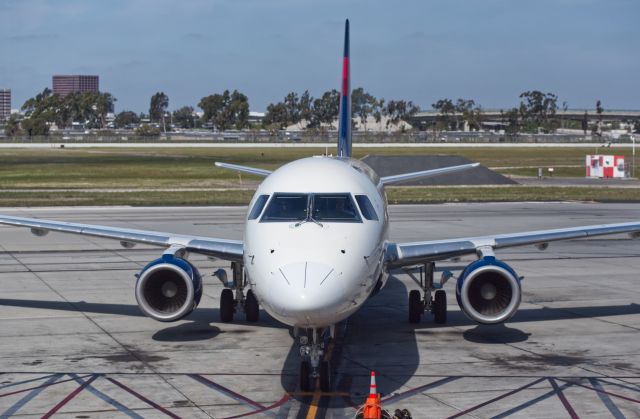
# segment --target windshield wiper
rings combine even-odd
[[[323,227],[323,224],[317,220],[310,216],[298,222],[293,226],[298,227],[303,224],[307,222],[312,222],[320,226],[321,227]]]
[[[321,227],[323,227],[323,224],[319,221],[313,218],[314,217],[309,217],[309,221],[311,221],[320,226]]]
[[[320,226],[321,227],[323,227],[323,224],[317,220],[314,219],[312,215],[313,211],[313,194],[308,195],[307,208],[307,215],[305,219],[298,222],[293,226],[298,227],[303,224],[307,222],[312,222]]]

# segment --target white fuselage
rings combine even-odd
[[[384,268],[384,249],[388,228],[388,219],[384,192],[374,172],[367,166],[356,160],[321,157],[312,157],[291,162],[270,174],[258,188],[249,206],[250,212],[260,195],[268,195],[270,202],[274,194],[318,194],[347,193],[351,196],[366,195],[375,209],[377,220],[367,220],[358,207],[359,222],[302,222],[289,221],[267,222],[260,216],[246,221],[245,235],[244,265],[249,284],[261,305],[271,316],[288,325],[299,327],[324,327],[337,323],[354,313],[367,299],[375,288],[384,285],[388,275]]]

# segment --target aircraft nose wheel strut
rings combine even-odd
[[[321,392],[331,392],[332,378],[332,374],[330,362],[324,359],[326,349],[331,336],[326,333],[327,329],[318,328],[316,329],[309,329],[307,333],[298,337],[300,354],[302,358],[300,366],[300,388],[302,392],[309,392],[313,390],[312,385],[317,379],[319,382]]]
[[[418,290],[412,290],[409,294],[409,308],[408,319],[410,323],[419,323],[423,314],[427,312],[433,313],[435,324],[445,324],[447,320],[447,306],[446,291],[442,289],[447,280],[453,275],[447,271],[443,272],[441,279],[439,283],[434,282],[435,262],[429,262],[420,267],[419,278],[416,278],[410,271],[406,271],[414,281],[420,286],[422,293]]]

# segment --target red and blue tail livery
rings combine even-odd
[[[349,20],[347,19],[345,23],[344,54],[343,58],[342,87],[340,103],[338,137],[338,148],[337,153],[339,157],[351,157],[352,147],[352,141],[351,134],[352,130],[351,121],[351,99],[350,76],[349,49]]]

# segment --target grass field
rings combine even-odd
[[[324,148],[280,148],[242,149],[238,148],[130,149],[99,148],[93,149],[0,149],[0,206],[79,205],[180,205],[247,204],[252,194],[250,188],[256,185],[260,178],[214,167],[213,161],[221,161],[272,169],[295,159],[324,153]],[[506,174],[535,176],[537,167],[554,167],[556,176],[583,176],[584,154],[594,151],[578,148],[439,148],[421,149],[397,147],[393,148],[355,148],[354,153],[357,158],[370,154],[401,155],[421,153],[429,154],[460,155]],[[498,201],[513,200],[565,200],[640,201],[640,190],[625,188],[558,188],[544,187],[472,188],[398,188],[389,188],[390,202]],[[624,149],[615,152],[630,155],[631,151]]]

